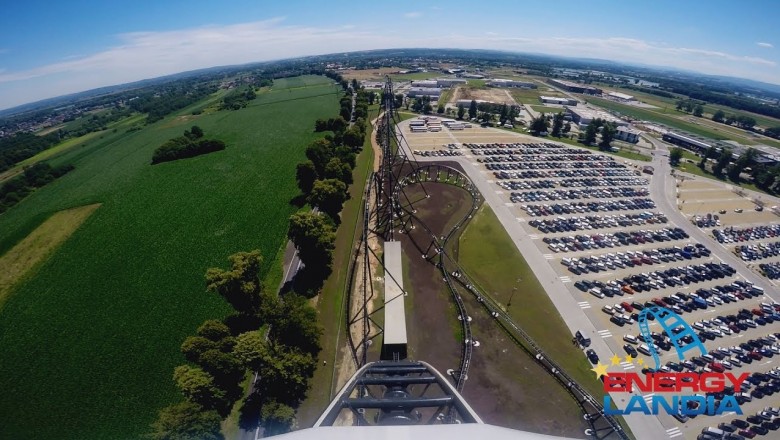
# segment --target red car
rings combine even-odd
[[[748,430],[739,430],[738,433],[742,436],[746,438],[750,438],[751,439],[755,437],[757,435],[753,432]]]
[[[720,363],[714,362],[709,365],[710,369],[718,373],[722,373],[725,371],[725,367]]]

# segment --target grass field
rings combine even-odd
[[[171,379],[172,369],[185,360],[179,353],[180,342],[208,318],[220,318],[229,310],[220,298],[205,292],[203,276],[207,267],[225,266],[227,256],[238,251],[260,248],[267,262],[273,261],[285,238],[288,217],[296,208],[288,202],[298,193],[294,178],[295,164],[304,159],[304,147],[319,136],[313,132],[314,119],[331,117],[338,107],[338,94],[331,81],[319,76],[275,80],[273,90],[260,96],[244,110],[191,116],[186,110],[133,133],[109,133],[83,148],[73,149],[52,159],[52,164],[73,163],[77,169],[35,192],[0,217],[0,248],[4,253],[57,210],[93,203],[103,204],[30,279],[18,286],[0,312],[0,414],[0,438],[139,438],[148,428],[158,409],[180,399]],[[209,136],[226,141],[227,150],[194,158],[150,166],[152,151],[165,141],[178,135],[195,123]]]
[[[571,345],[571,334],[559,314],[535,276],[492,211],[487,205],[483,205],[468,225],[460,238],[459,249],[459,261],[466,272],[490,295],[499,303],[505,305],[511,300],[511,305],[508,310],[513,319],[557,362],[575,379],[597,397],[603,394],[601,384],[595,378],[590,366],[581,351]],[[549,393],[567,393],[561,389],[544,390]]]
[[[72,208],[55,213],[23,240],[7,252],[0,256],[0,283],[0,309],[16,284],[31,274],[34,269],[55,251],[100,205],[93,204],[76,208]]]
[[[541,113],[554,114],[564,112],[564,109],[560,107],[551,107],[539,105],[531,105],[531,108],[537,112]]]
[[[710,125],[711,121],[704,119],[700,120],[692,116],[696,123],[687,122],[672,114],[665,114],[656,110],[627,105],[604,99],[592,97],[587,97],[589,103],[638,119],[664,124],[670,127],[689,132],[707,138],[721,140],[734,140],[743,144],[750,145],[758,143],[780,147],[780,142],[764,138],[757,139],[748,134],[735,132],[733,127],[729,127],[721,124]],[[678,116],[682,114],[675,112]]]

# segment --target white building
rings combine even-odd
[[[408,91],[407,96],[411,98],[421,97],[424,96],[428,96],[432,98],[437,98],[441,95],[442,89],[440,88],[431,88],[413,87]]]
[[[581,127],[586,127],[593,119],[601,119],[605,121],[613,123],[617,126],[627,126],[628,122],[619,119],[606,112],[594,110],[586,108],[574,107],[566,107],[567,115],[570,116],[572,121],[576,123]]]
[[[435,80],[416,80],[411,82],[411,86],[417,88],[435,88],[439,87],[437,81]]]
[[[492,79],[488,81],[487,80],[486,85],[492,87],[512,87],[519,88],[532,89],[537,88],[537,85],[533,83],[514,80],[506,79]]]
[[[539,96],[539,98],[541,103],[551,104],[566,105],[576,106],[578,102],[574,99],[562,97]]]
[[[448,88],[459,85],[463,85],[467,84],[467,80],[459,78],[436,78],[437,87],[442,88]]]
[[[637,143],[639,140],[640,132],[629,128],[624,126],[618,126],[614,138],[624,141],[632,143]]]
[[[627,102],[636,101],[636,98],[634,96],[618,92],[609,92],[607,95],[608,97],[621,102]]]

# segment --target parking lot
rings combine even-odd
[[[596,329],[588,337],[601,339],[609,350],[595,350],[602,361],[608,361],[615,353],[622,358],[620,364],[612,367],[629,371],[643,368],[624,359],[633,351],[652,342],[639,339],[638,311],[652,305],[667,307],[677,312],[692,325],[707,350],[706,357],[701,353],[685,365],[672,363],[667,368],[685,371],[747,371],[759,374],[768,373],[780,365],[776,359],[780,346],[774,338],[780,337],[779,312],[769,297],[755,290],[731,267],[713,255],[711,247],[723,246],[740,256],[735,247],[740,243],[697,242],[656,208],[656,203],[649,197],[648,176],[640,173],[639,167],[600,153],[546,142],[486,142],[471,145],[472,138],[460,145],[464,160],[477,167],[524,229],[536,247]],[[707,209],[730,210],[719,216],[722,224],[702,228],[725,230],[740,221],[777,222],[775,214],[753,210],[755,204],[734,192],[692,180],[681,182],[688,197],[678,201],[688,218],[707,214]],[[703,428],[732,420],[733,414],[722,416],[702,416],[680,420],[664,415],[658,416],[669,438],[696,438]],[[768,406],[779,406],[780,378],[756,376],[757,384],[750,386],[758,397],[742,401],[743,420]],[[678,362],[676,352],[656,322],[650,322],[659,339],[652,341],[660,352],[662,363]],[[780,259],[771,252],[760,262],[777,265],[777,273],[780,278]],[[743,232],[752,246],[760,230]],[[653,364],[649,353],[636,352],[646,363]],[[767,233],[765,249],[775,240]]]

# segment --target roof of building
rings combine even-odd
[[[633,100],[634,96],[618,92],[609,92],[608,95],[609,96],[625,100]]]
[[[384,344],[407,344],[407,339],[406,322],[405,317],[401,243],[397,241],[389,241],[384,243],[385,280],[384,285],[384,301],[385,305],[384,320]]]
[[[617,126],[617,131],[620,131],[638,135],[641,133],[637,130],[635,130],[625,126],[619,126],[618,128]]]

